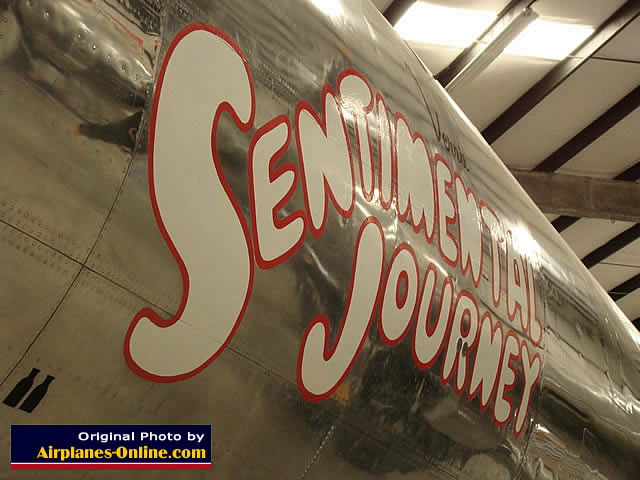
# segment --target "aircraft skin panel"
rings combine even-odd
[[[146,152],[134,154],[127,176],[115,201],[108,221],[105,225],[86,263],[88,267],[134,293],[169,312],[175,313],[179,305],[182,285],[178,267],[158,232],[148,196],[147,157]],[[126,250],[118,247],[125,243],[130,246]],[[142,248],[146,254],[139,255]]]
[[[81,265],[15,228],[2,222],[0,226],[0,262],[3,266],[5,278],[2,290],[3,320],[3,334],[2,346],[0,350],[2,370],[1,375],[4,380],[18,363],[36,334],[44,328],[79,272]],[[15,302],[19,299],[32,298],[38,300],[30,302]],[[19,281],[22,276],[28,276],[31,280],[27,282]]]
[[[212,424],[214,441],[212,478],[300,478],[635,479],[640,449],[638,334],[524,192],[471,123],[369,1],[174,1],[104,2],[28,0],[0,2],[0,102],[0,143],[5,154],[0,166],[0,255],[5,280],[0,285],[0,322],[3,327],[1,398],[6,399],[22,379],[56,377],[32,413],[0,403],[5,421],[0,433],[0,475],[9,476],[10,424]],[[94,472],[64,472],[64,476],[98,477]],[[176,478],[176,472],[153,472],[148,476]],[[178,479],[204,475],[197,472],[179,472]],[[139,473],[118,472],[124,479]]]
[[[2,95],[0,99],[0,106],[3,112],[13,112],[3,118],[3,151],[11,158],[22,158],[20,162],[7,162],[4,168],[2,182],[3,200],[0,204],[0,218],[78,262],[84,262],[106,220],[130,160],[117,146],[108,144],[96,146],[73,135],[73,130],[67,131],[66,126],[78,123],[78,116],[85,117],[83,112],[72,113],[67,105],[50,97],[44,88],[62,88],[65,76],[43,60],[37,59],[29,72],[26,80],[3,64]],[[58,91],[64,98],[75,95],[75,91]],[[56,135],[58,149],[52,149],[51,135]],[[90,99],[96,93],[90,91],[77,93],[86,95]],[[46,87],[49,80],[54,87]]]

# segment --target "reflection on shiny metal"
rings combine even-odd
[[[8,468],[8,425],[15,423],[213,423],[216,439],[213,478],[317,478],[610,479],[637,478],[640,454],[640,337],[523,192],[484,141],[368,0],[281,0],[167,1],[0,0],[0,262],[3,266],[0,301],[2,379],[0,398],[33,368],[44,368],[57,379],[31,419],[25,412],[2,406],[5,428],[0,433],[2,468]],[[168,318],[178,310],[182,285],[179,270],[156,225],[148,192],[148,126],[156,69],[176,33],[193,22],[205,22],[224,30],[246,55],[256,88],[256,128],[280,114],[294,118],[297,101],[305,99],[318,111],[323,83],[335,86],[339,72],[356,67],[384,97],[391,113],[401,112],[435,153],[441,153],[479,197],[491,204],[512,232],[517,249],[531,257],[544,336],[540,349],[544,365],[521,436],[513,435],[513,420],[499,429],[475,399],[470,402],[440,381],[441,360],[425,371],[416,369],[408,340],[391,349],[382,343],[374,326],[349,376],[331,398],[317,404],[304,401],[296,386],[296,362],[302,337],[311,319],[320,312],[339,320],[345,305],[357,232],[365,218],[374,215],[382,222],[387,264],[396,245],[411,243],[421,266],[432,262],[439,273],[449,272],[456,292],[467,289],[508,329],[512,323],[492,304],[490,279],[482,278],[476,290],[469,277],[443,263],[436,243],[419,241],[409,225],[357,192],[357,207],[347,220],[331,209],[324,235],[316,239],[309,236],[291,259],[274,269],[255,269],[253,292],[241,326],[222,355],[198,375],[182,382],[159,385],[140,378],[128,369],[122,354],[123,340],[134,314],[147,305]],[[247,220],[250,214],[246,156],[253,132],[240,133],[225,116],[221,121],[218,147],[224,173]],[[286,206],[287,213],[304,207],[303,193],[298,187]],[[293,143],[283,158],[299,166]],[[515,399],[523,390],[521,375],[511,394]],[[484,263],[490,265],[489,241],[485,239]],[[353,121],[348,122],[353,150],[356,142]],[[372,139],[377,137],[377,125],[371,124]]]

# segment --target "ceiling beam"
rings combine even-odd
[[[611,296],[614,301],[617,301],[640,287],[640,273],[638,274],[609,291],[609,295]]]
[[[590,268],[623,248],[639,238],[640,238],[640,224],[637,224],[618,235],[600,247],[596,249],[583,258],[582,260],[586,267]]]
[[[579,217],[600,218],[625,221],[640,222],[640,184],[632,182],[543,172],[537,172],[518,170],[511,170],[515,177],[542,211],[551,214],[558,214]]]
[[[576,155],[588,146],[632,112],[640,105],[640,85],[639,85],[598,118],[586,127],[565,144],[559,148],[534,168],[535,171],[547,172],[551,172],[560,168]]]
[[[521,14],[524,10],[533,4],[537,0],[511,0],[507,6],[500,12],[494,21],[478,38],[475,42],[461,52],[450,64],[437,74],[435,78],[446,88],[452,81],[456,77],[464,70],[469,67],[488,45],[500,34],[502,30]]]
[[[551,222],[553,227],[560,233],[562,232],[578,221],[580,217],[561,215],[555,219]]]
[[[557,65],[486,128],[482,133],[487,142],[491,144],[536,106],[541,101],[560,85],[576,71],[600,49],[605,45],[637,17],[640,13],[640,2],[636,0],[628,0],[599,27],[579,46],[567,57]]]
[[[557,150],[535,167],[535,171],[553,171],[564,165],[572,158],[633,111],[640,106],[640,86],[638,86],[597,119]],[[563,231],[578,221],[580,217],[563,215],[551,222],[558,232]],[[615,177],[616,180],[635,181],[640,177],[640,162]]]
[[[614,179],[622,181],[635,182],[640,180],[640,160],[633,165],[617,175]],[[579,217],[562,215],[554,220],[552,224],[558,232],[561,232],[575,223],[581,218]]]
[[[417,0],[393,0],[391,4],[386,8],[383,14],[386,19],[388,20],[391,25],[395,25],[398,21],[411,6]]]
[[[630,181],[634,182],[640,180],[640,161],[639,161],[615,177],[615,179],[619,180]]]

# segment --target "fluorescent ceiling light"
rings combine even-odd
[[[405,40],[460,47],[466,47],[479,37],[482,32],[496,19],[496,12],[462,9],[438,6],[416,1],[399,20],[394,28]]]
[[[484,49],[469,62],[464,67],[446,86],[447,91],[451,92],[462,85],[467,84],[475,78],[491,64],[504,50],[512,41],[516,38],[534,21],[538,18],[538,14],[529,7],[522,10],[520,14],[507,25],[488,43]]]
[[[538,19],[529,25],[504,51],[511,54],[562,60],[586,39],[595,29],[587,26],[557,23]]]
[[[396,24],[395,29],[405,40],[410,41],[458,47],[466,47],[475,41],[496,18],[497,13],[489,11],[462,9],[439,6],[418,1],[412,5]],[[516,55],[546,58],[559,60],[564,58],[593,33],[594,28],[589,26],[566,24],[537,19],[531,24],[505,48],[504,52]],[[319,3],[323,0],[312,0]]]

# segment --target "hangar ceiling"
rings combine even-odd
[[[496,14],[476,39],[465,46],[410,40],[409,44],[439,81],[450,90],[450,94],[532,196],[561,235],[630,320],[640,329],[640,200],[640,76],[640,0],[428,0],[428,5]],[[503,51],[485,68],[451,89],[451,81],[500,35],[505,25],[530,6],[541,21],[591,27],[590,33],[564,58],[519,55]],[[376,7],[398,28],[404,14],[415,24],[418,8],[415,0],[372,0]],[[582,206],[575,199],[592,193],[594,200]],[[550,185],[554,194],[547,195]],[[423,29],[431,28],[426,21]]]

